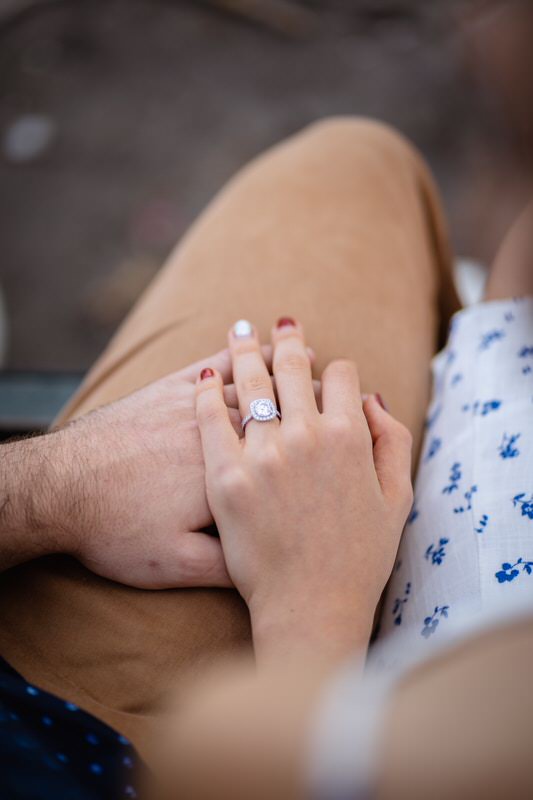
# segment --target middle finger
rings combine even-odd
[[[282,317],[272,331],[273,353],[273,370],[276,380],[276,386],[285,423],[295,418],[310,418],[318,413],[312,379],[311,362],[305,344],[302,326],[289,317]]]

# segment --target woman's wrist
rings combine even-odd
[[[285,661],[311,654],[314,660],[321,660],[325,663],[335,663],[342,660],[355,651],[366,651],[372,628],[373,612],[354,605],[351,598],[338,598],[333,602],[325,602],[317,595],[303,599],[279,595],[274,602],[266,604],[250,603],[250,609],[254,647],[259,667],[267,663],[281,660]]]

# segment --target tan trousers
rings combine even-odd
[[[430,388],[429,365],[450,314],[459,307],[451,279],[448,248],[439,201],[426,167],[411,146],[385,126],[366,121],[337,119],[320,122],[257,159],[239,173],[208,207],[130,314],[88,376],[63,418],[77,416],[226,346],[226,331],[237,318],[253,319],[265,341],[271,325],[279,315],[292,315],[304,324],[309,342],[317,353],[316,377],[332,357],[350,357],[358,363],[364,391],[380,391],[393,412],[411,429],[418,450]],[[186,670],[250,641],[247,612],[237,595],[229,590],[182,590],[151,592],[120,586],[95,576],[70,559],[57,557],[26,564],[3,575],[0,582],[0,649],[5,658],[29,680],[80,705],[130,737],[148,761],[152,727],[169,688],[175,686]]]

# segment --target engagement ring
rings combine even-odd
[[[253,419],[259,422],[266,422],[274,419],[277,417],[281,420],[281,415],[273,402],[269,399],[260,398],[251,402],[250,407],[250,413],[241,421],[242,428],[244,431],[246,425]]]

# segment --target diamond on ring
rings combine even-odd
[[[254,419],[259,422],[266,422],[274,419],[277,417],[281,420],[281,415],[273,402],[268,398],[260,398],[251,402],[250,407],[250,413],[241,422],[243,430],[248,422]]]

